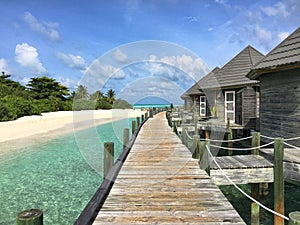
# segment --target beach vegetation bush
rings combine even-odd
[[[96,103],[96,109],[112,109],[112,105],[108,100],[106,96],[99,98]]]
[[[41,77],[31,78],[28,84],[27,85],[30,91],[35,99],[47,99],[54,98],[64,100],[69,96],[69,89],[55,80],[56,79],[45,77],[47,76],[43,76]]]
[[[70,95],[69,89],[55,80],[55,79],[44,76],[31,78],[26,86],[23,85],[18,82],[11,80],[11,76],[3,72],[0,76],[0,121],[7,121],[16,119],[23,116],[36,115],[40,115],[45,112],[79,110],[111,109],[114,108],[127,109],[132,107],[129,103],[121,99],[116,99],[115,90],[110,89],[104,94],[99,90],[89,95],[87,87],[79,85],[76,91],[73,91]]]
[[[113,107],[115,109],[132,109],[132,105],[130,104],[126,101],[122,99],[118,99],[114,102]]]

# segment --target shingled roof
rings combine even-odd
[[[256,65],[253,68],[247,76],[251,79],[256,79],[262,74],[271,72],[275,69],[279,70],[283,69],[292,68],[300,68],[300,27],[289,36],[271,51]]]
[[[258,81],[251,80],[245,76],[249,73],[249,72],[253,66],[263,59],[264,55],[262,54],[251,46],[248,46],[245,48],[226,64],[221,68],[221,69],[217,67],[196,83],[181,96],[182,99],[186,98],[192,95],[202,94],[204,90],[220,88],[221,89],[239,87],[247,85],[250,85],[258,83]]]
[[[254,65],[263,59],[264,55],[257,50],[251,46],[247,46],[231,60],[226,64],[215,74],[218,84],[213,83],[209,83],[205,85],[205,89],[212,88],[221,88],[221,89],[234,87],[241,86],[249,85],[257,83],[257,81],[250,80],[246,76]]]
[[[207,75],[203,77],[190,88],[181,96],[181,98],[185,98],[194,95],[198,95],[202,93],[201,88],[202,87],[207,83],[212,81],[212,78],[216,72],[220,70],[220,68],[219,67],[215,67],[212,71],[210,71]]]

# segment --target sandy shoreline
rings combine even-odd
[[[121,110],[115,109],[113,110],[98,110],[76,111],[63,111],[47,113],[44,113],[40,116],[28,116],[20,118],[14,121],[0,122],[0,153],[22,146],[38,142],[41,138],[45,137],[50,138],[73,132],[73,131],[95,126],[116,120],[144,115],[147,111],[133,110]]]

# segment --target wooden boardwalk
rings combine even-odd
[[[121,170],[109,195],[94,222],[95,225],[104,224],[193,224],[217,225],[222,224],[240,225],[245,224],[241,218],[218,188],[204,171],[199,169],[198,161],[192,158],[190,152],[181,142],[169,127],[165,118],[165,113],[160,113],[147,121],[142,128]]]

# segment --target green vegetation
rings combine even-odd
[[[3,72],[0,76],[0,121],[5,121],[14,120],[22,116],[39,115],[44,112],[51,112],[61,110],[61,111],[78,110],[110,109],[115,108],[133,108],[130,104],[124,100],[120,99],[115,100],[115,93],[112,89],[108,90],[106,94],[103,94],[100,90],[89,95],[87,88],[80,84],[75,92],[69,93],[69,89],[58,82],[55,79],[44,76],[41,77],[31,78],[27,85],[24,86],[17,82],[10,79],[11,76]]]

